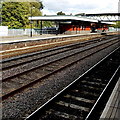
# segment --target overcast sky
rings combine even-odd
[[[56,15],[56,13],[61,11],[68,15],[70,15],[72,13],[74,15],[80,13],[109,13],[118,12],[118,1],[120,0],[42,0],[44,7],[44,8],[42,11],[44,16],[44,14],[49,15]]]

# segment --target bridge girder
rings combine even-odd
[[[113,22],[120,21],[120,13],[98,13],[96,14],[79,14],[77,15],[85,16],[90,18],[95,19],[102,21],[109,22]]]

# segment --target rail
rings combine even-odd
[[[36,120],[38,119],[34,116],[39,116],[40,111],[43,112],[42,110],[45,110],[47,107],[47,105],[51,105],[50,104],[53,100],[56,101],[57,97],[61,95],[62,93],[64,96],[63,92],[64,92],[73,85],[77,82],[81,80],[79,79],[83,77],[90,72],[92,71],[90,70],[96,69],[94,68],[100,65],[98,64],[100,64],[105,60],[109,58],[110,59],[109,57],[115,52],[119,49],[120,49],[120,47],[119,47],[113,51],[108,55],[105,57],[100,61],[88,70],[83,74],[80,76],[74,81],[70,84],[57,94],[44,104],[40,107],[34,112],[25,119],[28,120],[33,120],[31,119],[36,118]],[[120,70],[119,72],[120,64],[118,68],[117,66],[117,68],[110,79],[107,84],[98,98],[94,105],[91,109],[89,113],[86,118],[86,120],[89,119],[87,120],[91,119],[90,120],[94,118],[92,115],[93,110],[95,110],[95,108],[101,98],[101,95],[102,97],[105,92],[108,92],[106,91],[109,85],[111,84],[114,85],[112,83],[114,78],[115,79],[116,79],[114,82],[116,82],[118,77],[119,75]],[[117,78],[116,76],[117,73]]]

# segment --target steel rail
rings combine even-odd
[[[91,42],[98,41],[102,39],[106,39],[106,36],[105,37],[95,38],[94,38],[91,40],[82,41],[79,43],[73,43],[69,45],[70,44],[63,46],[62,46],[55,48],[51,48],[47,50],[40,51],[32,53],[25,54],[13,57],[4,59],[1,61],[0,59],[0,63],[10,62],[8,61],[10,61],[19,59],[31,56],[43,53],[50,52],[55,50],[62,49],[67,47],[71,47],[77,45]],[[107,38],[116,37],[117,37],[117,35],[113,35],[111,36],[107,36]]]
[[[75,40],[76,42],[79,41],[83,41],[81,39],[77,38],[78,39],[73,39],[69,41],[70,40],[64,40],[66,41],[62,40],[64,41],[53,42],[46,44],[40,44],[32,46],[28,46],[15,49],[13,49],[2,51],[0,53],[4,55],[1,55],[2,58],[6,58],[18,55],[27,53],[30,52],[28,53],[37,51],[41,50],[46,49],[46,46],[48,50],[49,46],[51,47],[49,48],[51,48],[56,45],[60,46],[64,45],[65,44],[69,44],[69,42],[72,42],[72,44]],[[88,37],[83,39],[83,40],[88,39],[86,38],[90,38]],[[42,46],[43,48],[44,49],[41,48]],[[12,55],[13,52],[15,53],[13,54]],[[51,46],[49,45],[51,44]],[[13,51],[17,51],[15,52]],[[62,42],[62,45],[61,44]]]
[[[66,58],[94,48],[103,45],[112,41],[111,40],[115,41],[117,38],[113,38],[106,41],[102,41],[102,43],[100,42],[100,43],[97,43],[98,45],[94,45],[92,47],[90,46],[88,48],[85,48],[86,49],[81,50],[74,53],[71,52],[70,54],[67,54],[68,55],[62,56],[62,57],[56,59],[45,63],[41,65],[34,66],[29,68],[29,69],[26,70],[23,70],[23,71],[12,74],[11,76],[4,76],[4,74],[3,74],[3,77],[2,79],[4,83],[4,81],[6,81],[8,79],[17,75],[22,74],[26,72],[39,68],[39,67],[43,67],[43,66],[53,63],[54,62],[61,60]],[[119,40],[116,41],[119,42]],[[30,64],[30,63],[27,63]],[[19,67],[19,66],[18,66]],[[4,73],[4,72],[3,73]]]
[[[50,57],[49,56],[58,54],[64,52],[74,49],[81,47],[82,47],[87,44],[89,45],[90,42],[90,44],[100,41],[100,39],[94,39],[96,40],[91,40],[83,42],[73,44],[69,45],[67,45],[60,47],[54,48],[47,50],[37,52],[23,55],[8,59],[6,59],[2,61],[0,61],[2,64],[2,70],[7,69],[5,68],[9,69],[8,68],[20,65],[24,64],[28,62],[30,62],[41,59],[46,57]],[[53,51],[57,51],[56,50],[63,50],[59,52],[51,53],[53,54],[50,53],[49,55],[45,55],[45,56],[39,58],[35,58],[22,62],[18,63],[14,63],[14,65],[10,65],[5,67],[3,67],[4,65],[3,64],[7,62],[9,62],[15,60],[15,61],[21,59],[25,58],[26,60],[26,56],[28,59],[28,57],[32,57],[36,55],[36,56],[44,53],[48,53]],[[69,48],[71,47],[76,47],[74,48]],[[66,48],[66,50],[64,50],[61,49],[63,49]]]
[[[32,120],[30,119],[34,118],[35,115],[42,109],[57,97],[69,88],[81,78],[84,76],[97,66],[110,56],[112,54],[120,48],[119,46],[118,48],[117,48],[113,51],[103,58],[89,69],[81,75],[71,83],[62,90],[59,92],[49,100],[41,106],[31,114],[24,119],[26,120]],[[117,72],[116,70],[115,74]],[[119,67],[120,67],[120,66],[119,65]],[[113,77],[113,76],[112,75],[112,77]]]
[[[104,89],[99,97],[94,105],[89,113],[85,119],[86,120],[91,120],[92,117],[90,116],[93,116],[95,110],[97,105],[98,105],[98,103],[104,98],[102,98],[108,88],[116,75],[120,70],[120,64],[118,67],[111,78],[110,79],[108,83]]]
[[[46,75],[42,77],[27,84],[13,91],[11,91],[11,92],[6,94],[2,96],[2,100],[4,100],[9,97],[21,91],[22,90],[23,90],[37,83],[38,82],[39,82],[43,79],[59,71],[63,70],[63,69],[72,65],[79,61],[80,61],[98,52],[105,49],[106,48],[102,48],[103,49],[97,50],[97,51],[90,54],[86,56],[84,56],[84,57],[77,60],[69,64],[54,71],[50,73],[49,73]],[[108,47],[112,45],[110,45],[106,47],[107,48]]]

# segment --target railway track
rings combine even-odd
[[[19,56],[6,59],[4,59],[1,61],[0,62],[2,62],[2,70],[16,66],[27,63],[27,62],[31,62],[42,58],[48,57],[52,55],[58,54],[64,52],[74,49],[81,47],[83,47],[87,45],[91,44],[104,40],[114,37],[113,38],[116,36],[117,38],[116,34],[115,36],[108,36],[95,39],[94,39],[87,41],[76,43],[60,47],[55,48],[42,51],[38,52],[36,52],[28,54],[22,55]]]
[[[118,37],[113,37],[115,38],[111,38],[103,39],[104,40],[99,39],[88,42],[87,41],[83,43],[78,43],[74,45],[69,45],[66,47],[61,48],[63,47],[58,48],[48,51],[44,52],[44,54],[42,53],[43,56],[41,56],[41,51],[40,53],[38,52],[34,54],[29,54],[29,56],[23,55],[25,56],[20,57],[16,57],[11,59],[5,60],[3,62],[3,76],[2,85],[3,89],[2,92],[2,96],[1,96],[3,100],[15,94],[16,94],[22,90],[23,90],[28,87],[35,84],[45,78],[61,70],[66,68],[75,63],[84,59],[112,45],[117,44],[119,43]],[[32,60],[31,58],[32,56]]]
[[[22,64],[29,62],[31,62],[42,58],[49,57],[49,56],[61,53],[67,51],[80,47],[83,47],[89,44],[91,44],[97,42],[98,42],[103,39],[105,40],[104,36],[103,38],[100,38],[87,41],[83,42],[81,42],[77,43],[64,46],[55,48],[42,51],[38,52],[31,53],[29,54],[21,55],[19,56],[6,59],[2,59],[4,60],[0,62],[2,62],[2,68],[3,70],[7,68],[8,68]]]
[[[86,36],[82,35],[84,36],[81,37],[77,35],[78,36],[74,35],[76,36],[71,35],[73,36],[67,36],[59,37],[61,36],[45,39],[35,40],[31,41],[30,39],[30,41],[26,41],[20,42],[21,41],[16,42],[12,42],[8,43],[5,42],[1,43],[2,47],[3,50],[0,53],[1,53],[1,57],[4,59],[20,55],[24,54],[38,51],[48,49],[55,47],[66,45],[74,43],[77,43],[82,41],[89,40],[96,38],[102,37],[102,36],[98,34],[99,35],[93,35],[95,34]]]
[[[98,120],[103,109],[117,81],[120,76],[120,47],[119,47],[108,55],[95,65],[78,78],[65,88],[52,98],[34,112],[29,116],[25,119],[28,120],[94,120],[92,119]]]

